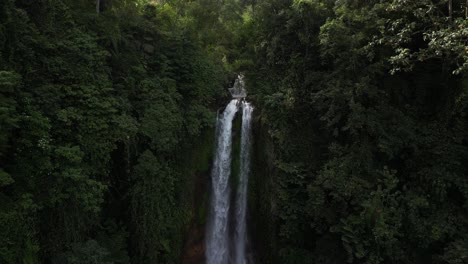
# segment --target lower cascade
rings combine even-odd
[[[211,204],[210,213],[207,225],[206,248],[206,264],[245,264],[249,263],[247,255],[247,245],[248,241],[247,228],[247,201],[248,179],[250,171],[251,134],[251,123],[253,108],[250,103],[245,101],[245,99],[232,99],[221,115],[217,120],[216,129],[216,149],[213,163],[212,176]],[[236,193],[234,208],[230,210],[231,198],[231,188],[230,184],[232,152],[232,124],[235,116],[240,107],[242,110],[242,121],[241,136],[239,180]],[[234,219],[229,219],[232,214]],[[232,231],[228,230],[233,227]]]

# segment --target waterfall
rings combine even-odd
[[[247,225],[246,221],[247,207],[247,190],[250,167],[251,131],[251,119],[253,108],[250,103],[245,101],[246,93],[244,87],[243,77],[241,74],[236,81],[233,88],[229,90],[234,99],[229,103],[222,114],[217,116],[216,131],[217,142],[212,172],[212,189],[210,214],[207,227],[206,248],[206,264],[247,264]],[[229,179],[231,174],[232,130],[232,126],[233,120],[239,108],[240,103],[242,106],[242,121],[240,155],[240,167],[239,182],[237,189],[235,203],[235,210],[231,210],[235,218],[230,226],[230,193]],[[232,233],[234,234],[234,239],[229,238]],[[234,228],[233,232],[229,232],[230,227]]]
[[[207,229],[206,254],[207,260],[207,264],[227,264],[230,256],[229,248],[228,227],[228,222],[230,199],[230,190],[229,181],[231,165],[232,131],[232,122],[235,115],[238,110],[238,100],[234,98],[227,106],[221,117],[218,120],[217,125],[218,137],[216,150],[212,172],[212,184],[211,207],[211,211]]]
[[[236,225],[234,245],[235,255],[235,264],[246,264],[247,262],[246,252],[247,248],[247,230],[246,226],[247,200],[248,178],[250,171],[250,160],[251,138],[251,119],[253,108],[248,102],[244,101],[242,104],[242,108],[243,112],[242,117],[241,143],[240,158],[240,168],[239,183],[236,201]]]

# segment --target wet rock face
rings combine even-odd
[[[182,264],[204,264],[206,260],[205,255],[205,229],[203,225],[193,225],[190,229],[187,242],[186,242],[183,259],[182,260]]]
[[[183,250],[180,263],[185,264],[206,264],[205,251],[205,239],[206,231],[205,227],[209,203],[209,193],[211,173],[211,167],[212,163],[215,133],[215,129],[205,129],[196,144],[188,155],[189,159],[188,163],[190,168],[187,173],[191,175],[191,179],[187,186],[187,192],[191,193],[187,196],[190,209],[190,222],[184,231],[184,239]]]
[[[237,79],[236,79],[234,84],[233,87],[229,88],[228,89],[231,94],[232,97],[236,99],[243,98],[245,98],[247,95],[245,88],[245,86],[244,75],[240,74],[239,74]]]

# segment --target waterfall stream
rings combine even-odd
[[[227,106],[221,117],[217,123],[217,145],[212,172],[212,186],[211,205],[210,218],[208,223],[207,232],[206,250],[207,264],[227,264],[229,259],[228,216],[229,216],[230,194],[229,178],[231,173],[231,159],[232,137],[232,122],[238,109],[238,100],[234,98]]]
[[[235,255],[235,264],[247,264],[247,258],[246,254],[247,246],[247,226],[246,222],[248,178],[250,171],[250,160],[251,138],[251,119],[253,108],[250,103],[244,101],[242,104],[242,108],[243,112],[242,117],[241,143],[240,158],[240,169],[239,182],[236,200],[236,226],[234,243]]]
[[[244,87],[243,77],[239,76],[235,83],[234,87],[230,89],[233,98],[217,120],[216,128],[217,144],[213,164],[212,175],[212,182],[211,205],[207,228],[206,247],[206,264],[247,264],[247,225],[246,221],[247,209],[247,202],[248,178],[250,170],[251,128],[251,120],[253,108],[250,103],[246,102],[244,98],[246,94]],[[241,105],[242,109],[242,121],[241,136],[239,181],[236,194],[235,203],[235,207],[232,211],[234,221],[230,225],[230,203],[231,189],[229,185],[229,179],[231,175],[232,129],[233,120]],[[234,232],[228,231],[231,226]],[[234,238],[229,237],[233,232]]]

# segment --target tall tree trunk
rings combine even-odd
[[[448,2],[448,6],[449,18],[452,19],[453,9],[453,0],[449,0]]]
[[[100,0],[96,0],[96,11],[99,15],[100,11]]]
[[[466,0],[465,7],[465,18],[468,18],[468,0]]]

